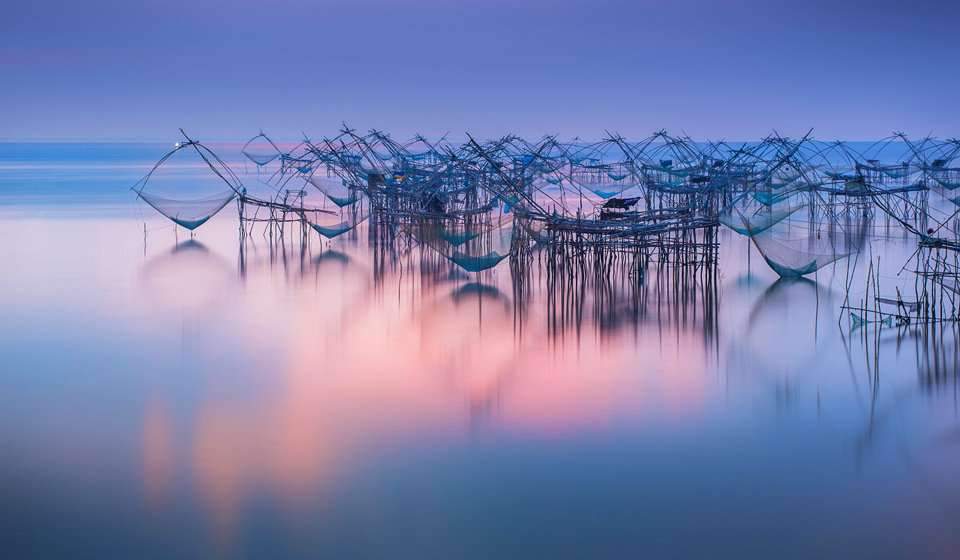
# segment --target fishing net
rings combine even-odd
[[[852,312],[850,314],[851,329],[856,329],[861,328],[869,324],[880,324],[886,327],[892,327],[894,323],[894,316],[890,315],[887,315],[878,320],[876,319],[870,319],[862,315]]]
[[[934,180],[938,184],[942,187],[949,190],[954,190],[960,187],[960,169],[940,168],[935,168],[930,171],[930,175]]]
[[[554,232],[547,228],[547,220],[542,220],[524,219],[517,222],[534,241],[538,245],[549,245],[554,239]]]
[[[254,153],[243,151],[244,155],[249,159],[259,166],[263,166],[266,165],[278,157],[278,154],[268,154]]]
[[[468,272],[478,272],[492,268],[498,264],[510,254],[514,233],[514,220],[507,220],[499,226],[486,231],[469,242],[456,248],[447,258]]]
[[[507,252],[502,253],[493,251],[483,255],[472,255],[457,251],[452,254],[449,258],[450,260],[468,272],[478,272],[492,268],[498,264],[510,254]]]
[[[241,151],[246,157],[258,166],[263,166],[268,164],[277,158],[281,155],[280,151],[277,146],[262,132],[249,140],[243,147]]]
[[[847,243],[840,243],[830,239],[818,239],[813,236],[806,239],[790,239],[780,238],[773,234],[773,230],[768,230],[750,237],[766,262],[776,273],[785,278],[795,278],[810,274],[821,268],[849,255],[853,252],[853,248]]]
[[[497,212],[465,224],[436,223],[419,227],[415,232],[415,236],[426,245],[434,249],[444,257],[468,272],[478,272],[492,268],[510,255],[514,236],[514,219],[504,217]]]
[[[605,200],[615,197],[622,194],[626,190],[633,187],[635,185],[615,182],[600,182],[598,183],[589,183],[581,185],[584,188],[590,191]]]
[[[801,193],[817,190],[818,185],[806,182],[801,179],[797,178],[786,182],[774,183],[768,183],[757,188],[752,194],[754,200],[766,206],[771,206],[788,201],[792,198]]]
[[[586,164],[577,164],[573,166],[567,178],[570,183],[577,188],[588,191],[605,200],[621,195],[626,190],[637,186],[636,175],[633,165],[623,162],[600,164],[598,160],[588,159]]]
[[[220,194],[199,199],[174,199],[143,192],[138,193],[139,197],[152,207],[175,223],[189,230],[193,230],[206,222],[236,197],[236,192],[228,191]]]
[[[305,143],[301,143],[293,148],[290,152],[280,153],[280,164],[281,174],[294,173],[298,173],[304,175],[309,175],[313,173],[316,162],[316,157],[310,153],[308,147]]]
[[[308,182],[321,192],[332,202],[339,207],[344,207],[352,205],[360,199],[360,191],[354,188],[347,186],[341,178],[334,176],[328,176],[315,173],[308,178]]]
[[[772,210],[763,209],[755,213],[742,212],[739,208],[733,207],[718,217],[719,222],[741,235],[752,236],[763,232],[797,212],[800,208]]]
[[[458,247],[480,236],[480,232],[472,231],[465,227],[461,228],[443,226],[439,234],[441,238],[452,246]]]
[[[188,142],[183,144],[178,144],[159,161],[144,178],[139,181],[133,188],[139,198],[158,212],[176,224],[192,231],[204,224],[235,198],[244,188],[236,177],[220,159],[202,144]]]
[[[319,235],[328,239],[336,238],[352,230],[367,219],[368,215],[362,205],[351,206],[351,207],[332,209],[315,208],[302,210],[304,218]]]

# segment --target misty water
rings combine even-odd
[[[956,337],[951,327],[935,332],[914,328],[854,331],[842,307],[849,262],[842,260],[801,281],[779,281],[742,236],[723,230],[716,280],[677,287],[675,279],[620,267],[610,276],[560,281],[538,254],[523,270],[506,259],[490,272],[468,274],[425,250],[385,254],[369,247],[365,226],[332,241],[270,243],[259,231],[240,244],[236,209],[231,205],[192,235],[159,217],[128,189],[168,147],[142,144],[0,144],[0,526],[4,558],[292,557],[509,558],[523,557],[956,557],[960,548],[960,488],[954,478],[960,463]],[[894,233],[870,242],[892,283],[916,242]]]

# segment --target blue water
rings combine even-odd
[[[680,295],[649,273],[639,289],[630,273],[615,274],[603,286],[590,279],[561,294],[540,268],[522,284],[507,261],[481,274],[468,274],[431,252],[378,256],[364,239],[365,225],[331,241],[272,243],[258,230],[241,246],[235,207],[230,205],[190,236],[139,203],[129,189],[168,146],[118,144],[0,144],[0,498],[0,549],[4,558],[532,558],[955,558],[960,551],[956,514],[960,509],[960,425],[957,394],[958,350],[955,332],[885,329],[877,339],[852,330],[841,311],[846,264],[839,262],[802,281],[779,281],[740,235],[723,232],[718,290],[709,303],[698,289]],[[911,242],[893,235],[871,245],[884,259],[884,285],[892,289]],[[247,182],[258,178],[228,147],[224,150]]]

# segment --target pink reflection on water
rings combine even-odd
[[[171,497],[176,457],[172,420],[166,404],[157,398],[151,398],[146,405],[142,438],[143,442],[144,487],[148,505],[156,510],[166,506]]]
[[[701,334],[670,324],[651,324],[640,330],[614,330],[601,335],[586,323],[581,333],[550,325],[543,293],[533,292],[530,302],[517,302],[507,266],[483,278],[483,287],[458,279],[429,278],[406,270],[388,270],[374,283],[370,255],[362,248],[320,258],[262,252],[249,255],[242,279],[236,281],[219,255],[192,244],[161,254],[141,269],[146,304],[157,317],[198,323],[197,331],[230,347],[199,349],[212,357],[225,350],[249,358],[250,367],[242,371],[206,372],[209,389],[188,427],[190,452],[185,454],[197,493],[209,511],[216,540],[226,546],[233,540],[243,510],[256,496],[269,495],[290,508],[315,507],[333,485],[385,449],[426,442],[439,446],[464,443],[478,429],[525,438],[554,438],[601,430],[622,419],[645,419],[652,424],[687,422],[702,410],[710,382],[704,373],[707,354]],[[159,412],[145,414],[148,494],[163,493],[169,432]],[[241,378],[256,388],[236,391]]]
[[[140,222],[104,219],[84,222],[84,237],[74,242],[74,223],[17,224],[30,229],[32,248],[7,247],[7,251],[47,251],[69,260],[18,271],[18,299],[10,307],[50,308],[123,324],[142,339],[155,360],[156,382],[188,385],[196,410],[171,410],[172,393],[150,389],[144,401],[138,462],[142,461],[144,498],[151,508],[171,508],[177,477],[182,472],[209,513],[216,540],[229,544],[250,500],[266,495],[295,510],[319,504],[330,487],[374,459],[379,451],[424,443],[441,446],[467,443],[477,430],[523,438],[556,438],[601,430],[623,419],[642,424],[685,423],[699,414],[711,385],[704,366],[708,354],[696,329],[654,323],[600,334],[591,323],[593,299],[584,300],[584,328],[550,326],[544,292],[534,290],[528,301],[518,301],[507,265],[481,278],[487,289],[469,289],[472,278],[429,280],[411,268],[389,269],[374,282],[372,258],[365,249],[339,246],[345,257],[261,252],[253,254],[243,276],[236,267],[236,223],[225,217],[206,225],[195,241],[176,246],[172,229],[151,229],[144,246]],[[72,294],[56,289],[50,278],[71,282]],[[103,252],[100,241],[116,251]]]

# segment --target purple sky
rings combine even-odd
[[[201,139],[245,139],[262,128],[278,138],[332,134],[343,120],[360,129],[381,128],[403,139],[416,132],[432,135],[468,131],[485,137],[511,132],[533,137],[545,133],[598,138],[605,129],[640,138],[661,127],[701,138],[754,139],[774,129],[796,136],[812,126],[819,138],[876,139],[898,129],[914,135],[960,136],[960,74],[958,70],[960,1],[873,2],[773,0],[763,2],[655,1],[351,0],[120,1],[5,2],[0,23],[0,139],[171,139],[180,125]]]

